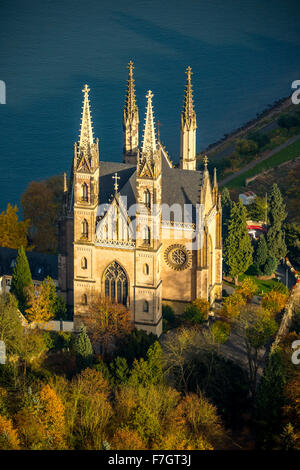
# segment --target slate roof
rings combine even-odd
[[[162,203],[171,206],[178,203],[182,208],[187,204],[192,205],[193,209],[193,220],[195,217],[195,207],[200,201],[200,190],[202,183],[203,172],[199,171],[184,170],[170,167],[165,157],[162,154]],[[118,181],[119,187],[119,194],[122,196],[127,196],[127,208],[136,203],[136,166],[117,162],[105,162],[101,161],[100,166],[99,198],[101,204],[109,203],[114,193],[113,188],[114,181],[112,178],[116,171],[121,179]]]
[[[33,280],[38,280],[42,281],[45,277],[49,276],[55,280],[59,279],[58,278],[58,255],[45,254],[36,252],[27,252],[26,253],[29,263]],[[17,250],[4,247],[0,247],[0,275],[12,275],[13,270],[15,261],[17,256]]]

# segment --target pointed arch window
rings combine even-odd
[[[149,302],[145,300],[143,304],[143,311],[147,313],[149,312]]]
[[[84,219],[82,223],[82,235],[84,238],[88,238],[88,223],[86,219]]]
[[[128,293],[128,279],[126,274],[124,270],[117,262],[112,262],[106,269],[104,273],[104,284],[105,296],[110,298],[114,302],[122,304],[127,305]]]
[[[81,298],[81,302],[83,305],[87,305],[87,295],[85,294],[83,294]]]
[[[144,264],[144,269],[143,270],[145,275],[149,275],[149,266],[146,262],[146,264]]]
[[[147,226],[145,226],[144,229],[144,243],[146,244],[150,244],[151,236],[150,228]]]
[[[87,269],[87,259],[88,258],[84,257],[81,259],[81,268],[83,269]]]
[[[151,197],[150,192],[147,188],[144,193],[144,203],[147,208],[150,208],[151,206]]]
[[[88,185],[85,183],[83,183],[82,188],[82,201],[88,202],[89,198],[88,189]]]

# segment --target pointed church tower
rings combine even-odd
[[[94,281],[94,273],[92,263],[92,248],[95,240],[96,218],[99,199],[99,142],[97,138],[94,142],[89,96],[90,90],[86,84],[83,90],[83,107],[79,141],[74,144],[73,177],[73,201],[74,223],[74,318],[80,319],[85,310],[83,298],[89,300],[92,294],[91,287]],[[79,327],[76,323],[75,328]]]
[[[89,94],[90,90],[86,84],[83,90],[84,97],[83,100],[83,107],[80,132],[79,140],[74,146],[74,163],[73,161],[74,175],[73,187],[74,195],[74,240],[91,244],[94,240],[95,230],[95,215],[98,204],[99,182],[99,143],[98,139],[94,142],[90,107]]]
[[[180,134],[181,132],[180,145],[180,168],[188,170],[196,170],[196,131],[197,127],[196,120],[196,114],[194,108],[193,97],[193,93],[191,81],[191,75],[192,73],[190,65],[186,70],[187,78],[184,101],[183,109],[181,115]]]
[[[133,63],[131,60],[128,65],[129,72],[128,76],[126,97],[125,104],[123,112],[123,159],[124,163],[136,164],[137,160],[138,147],[139,143],[139,118],[138,109],[136,104],[135,89],[133,74]]]
[[[147,106],[142,148],[138,157],[136,177],[136,200],[137,204],[136,219],[136,270],[135,301],[135,324],[148,331],[160,335],[162,331],[162,306],[161,255],[161,212],[162,190],[161,161],[161,150],[156,140],[152,103],[153,94],[150,90],[147,95]]]

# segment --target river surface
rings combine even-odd
[[[291,93],[291,82],[300,78],[300,51],[299,2],[286,0],[239,0],[136,1],[79,0],[26,0],[0,0],[0,79],[6,83],[6,104],[0,106],[0,210],[4,210],[8,202],[20,204],[20,197],[30,181],[41,179],[70,170],[73,154],[73,143],[78,139],[81,111],[82,89],[85,82],[89,85],[95,136],[100,138],[100,158],[104,160],[122,160],[122,114],[127,76],[126,66],[129,60],[134,60],[137,98],[140,115],[140,127],[143,127],[147,89],[154,92],[153,104],[156,118],[160,121],[161,140],[166,146],[173,161],[179,160],[179,122],[185,83],[185,68],[190,64],[194,73],[192,77],[198,123],[197,150],[201,149],[243,124],[276,100]]]

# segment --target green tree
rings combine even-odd
[[[257,196],[254,200],[254,202],[248,206],[247,207],[247,212],[248,216],[251,220],[259,222],[262,221],[268,222],[266,221],[267,209],[267,201],[266,197],[261,197]]]
[[[253,249],[247,229],[246,220],[246,210],[240,199],[238,203],[233,205],[230,215],[228,235],[227,239],[225,241],[225,248],[224,252],[226,263],[228,266],[229,275],[235,280],[236,285],[238,281],[238,276],[246,272],[249,267],[252,263],[252,257]]]
[[[294,430],[294,429],[291,423],[287,423],[284,427],[282,434],[280,436],[281,446],[281,450],[289,451],[291,450],[295,450],[296,440],[296,436]]]
[[[13,272],[10,292],[15,295],[18,301],[18,305],[21,312],[24,313],[26,309],[27,305],[28,296],[26,290],[29,287],[33,285],[32,280],[31,273],[27,257],[22,245],[18,250],[15,266]]]
[[[135,359],[143,358],[146,359],[147,357],[147,352],[150,346],[157,340],[157,336],[152,333],[148,333],[143,330],[138,330],[134,328],[129,335],[127,335],[119,341],[118,346],[117,355],[126,359],[130,367]]]
[[[280,351],[278,348],[270,354],[261,379],[258,388],[255,401],[254,414],[256,438],[256,446],[260,449],[269,450],[274,448],[276,438],[280,432],[283,414],[282,410],[285,403],[284,390],[287,379],[286,378],[285,370]]]
[[[226,322],[222,321],[217,321],[212,324],[210,330],[214,340],[216,343],[221,344],[225,343],[228,339],[230,332],[230,324]]]
[[[243,155],[247,156],[254,155],[258,152],[258,143],[252,140],[242,139],[237,139],[236,145],[236,149],[239,154],[243,156]]]
[[[250,132],[248,135],[248,139],[255,142],[258,146],[259,150],[270,142],[270,139],[268,135],[263,133],[257,132]]]
[[[292,263],[296,264],[300,266],[300,225],[295,223],[287,223],[284,225],[285,235],[285,241],[287,246],[288,254],[289,258],[291,259]]]
[[[268,249],[265,237],[264,235],[261,235],[258,242],[257,247],[254,258],[254,265],[258,274],[260,275],[265,273],[265,266],[268,256]]]
[[[43,281],[43,285],[48,287],[49,293],[50,311],[53,317],[57,319],[64,319],[66,316],[66,310],[67,312],[65,300],[64,301],[63,297],[57,295],[55,282],[54,281],[50,276],[47,276],[45,280]]]
[[[6,351],[7,355],[12,354],[18,354],[22,342],[23,334],[23,328],[20,315],[18,311],[18,307],[16,298],[10,294],[0,294],[0,340],[4,341],[6,346]]]
[[[123,384],[127,383],[130,374],[130,370],[128,366],[127,361],[125,358],[117,356],[114,361],[110,363],[110,368],[114,377],[114,382],[117,384]]]
[[[80,328],[80,332],[75,341],[74,348],[77,364],[80,370],[91,366],[93,358],[93,351],[92,346],[84,325],[82,324]]]
[[[228,226],[230,218],[230,213],[233,205],[233,201],[231,200],[229,191],[227,187],[225,187],[222,191],[221,199],[222,209],[222,234],[223,240],[227,240],[226,239],[228,235]]]
[[[207,319],[208,313],[210,306],[209,302],[203,299],[199,298],[194,300],[191,304],[186,307],[182,316],[182,318],[192,324],[203,324]]]
[[[280,259],[286,255],[287,250],[286,245],[284,240],[284,236],[283,223],[287,216],[287,215],[280,190],[277,184],[274,183],[270,194],[268,200],[269,214],[269,218],[270,226],[268,230],[267,237],[267,241],[269,256],[276,259],[279,264]]]
[[[290,115],[287,114],[280,116],[277,122],[279,126],[284,128],[289,129],[293,127],[298,126],[300,122],[297,116],[295,115]]]
[[[144,386],[147,386],[151,384],[159,384],[163,382],[162,350],[160,345],[157,340],[149,349],[147,353],[147,358],[146,362],[142,357],[139,361],[135,359],[129,380],[129,385],[136,385],[140,384]]]

